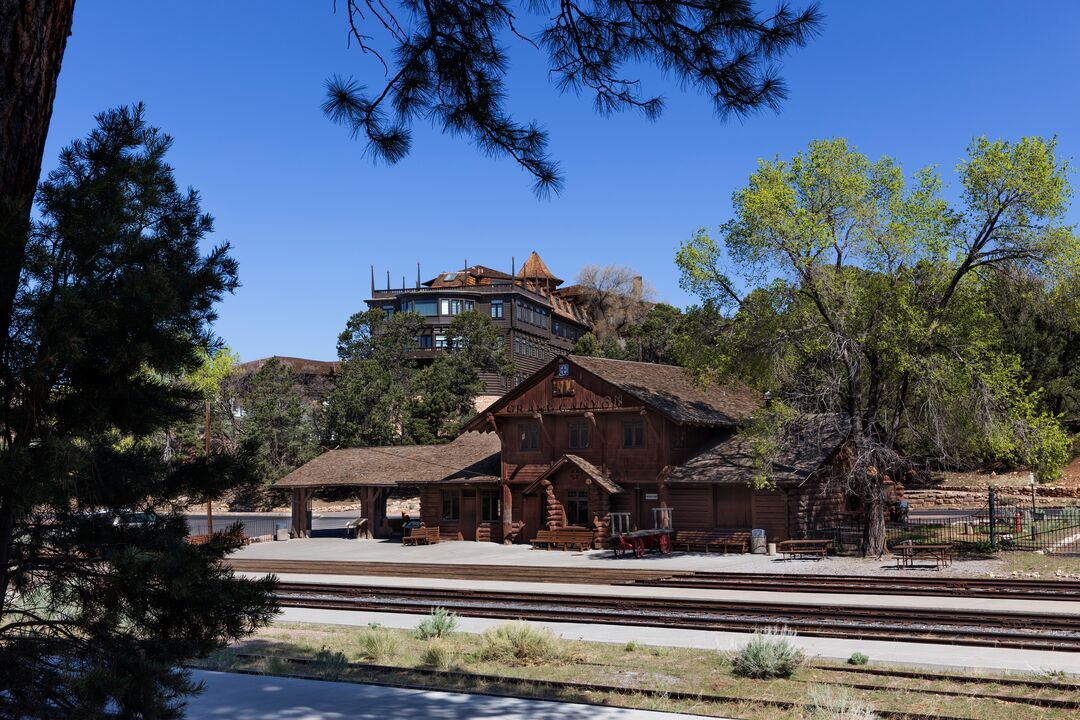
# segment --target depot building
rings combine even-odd
[[[443,445],[343,449],[327,452],[274,484],[292,492],[294,536],[308,535],[306,509],[316,487],[357,487],[367,537],[389,534],[385,511],[387,490],[396,487],[416,487],[420,498],[420,519],[428,528],[439,527],[442,538],[527,544],[542,529],[581,528],[593,531],[593,547],[604,547],[609,530],[608,513],[629,513],[632,528],[651,528],[654,508],[669,507],[674,530],[763,529],[770,541],[806,537],[812,529],[830,526],[853,505],[836,479],[843,463],[846,436],[829,418],[808,418],[785,430],[766,466],[739,429],[766,400],[740,383],[700,385],[683,367],[578,356],[558,356],[476,416],[453,442]],[[768,481],[766,489],[754,489],[764,474]]]

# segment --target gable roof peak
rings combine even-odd
[[[523,279],[533,279],[541,281],[547,280],[552,285],[560,285],[564,281],[552,273],[537,252],[533,250],[518,272],[517,277]]]

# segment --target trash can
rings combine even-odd
[[[275,527],[274,540],[278,541],[290,539],[290,533],[288,527],[283,523],[275,523]]]
[[[765,554],[767,549],[766,545],[767,545],[766,533],[764,529],[752,529],[750,544],[750,550],[752,554]]]
[[[767,555],[774,556],[777,554],[777,542],[768,542],[767,545]]]

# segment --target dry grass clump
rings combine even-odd
[[[446,670],[452,667],[456,664],[457,656],[455,649],[448,644],[441,641],[435,641],[425,648],[421,655],[420,662],[422,666],[433,668],[440,670]]]
[[[805,654],[792,643],[793,633],[785,629],[771,629],[755,632],[749,641],[739,649],[729,654],[727,658],[731,664],[733,673],[738,676],[757,679],[790,678],[806,661]]]
[[[556,662],[562,658],[562,641],[546,628],[541,628],[519,621],[500,625],[484,632],[481,638],[479,653],[480,659],[510,665],[525,666]]]
[[[400,644],[399,638],[392,632],[384,628],[375,627],[367,630],[358,638],[359,652],[363,658],[376,663],[384,662],[392,659],[398,655]]]
[[[845,688],[826,685],[813,685],[808,692],[808,697],[811,707],[811,720],[879,720],[879,716],[875,713],[870,705],[854,696],[850,691]]]
[[[334,651],[324,645],[313,657],[311,667],[322,677],[332,680],[337,680],[343,677],[348,668],[348,660],[344,653],[338,651]]]

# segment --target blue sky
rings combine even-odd
[[[626,264],[642,273],[665,301],[684,306],[693,300],[680,290],[673,256],[680,242],[701,226],[713,228],[729,217],[731,192],[744,184],[759,157],[790,156],[815,138],[844,136],[869,155],[891,154],[909,171],[936,163],[955,192],[953,169],[973,136],[1058,135],[1061,155],[1076,159],[1080,145],[1078,2],[901,2],[825,1],[825,32],[782,67],[791,93],[781,112],[725,122],[716,119],[706,98],[686,93],[653,72],[642,76],[667,99],[667,110],[657,123],[630,113],[607,118],[594,115],[589,99],[560,94],[547,82],[545,58],[526,45],[511,42],[511,110],[520,120],[537,119],[547,128],[567,181],[563,194],[549,201],[535,199],[529,178],[510,161],[486,159],[465,140],[443,136],[423,123],[415,127],[413,154],[393,168],[371,163],[360,144],[322,116],[323,82],[337,72],[374,86],[383,78],[378,62],[346,47],[343,16],[332,14],[332,0],[209,1],[81,0],[64,60],[43,168],[48,172],[62,146],[90,130],[95,112],[142,99],[152,121],[176,138],[171,160],[181,183],[201,190],[204,208],[216,217],[215,242],[229,241],[240,264],[242,287],[222,304],[217,330],[245,360],[276,354],[333,359],[336,335],[368,295],[370,264],[379,278],[413,279],[418,260],[426,278],[469,261],[501,268],[537,249],[555,273],[570,280],[584,264]]]

